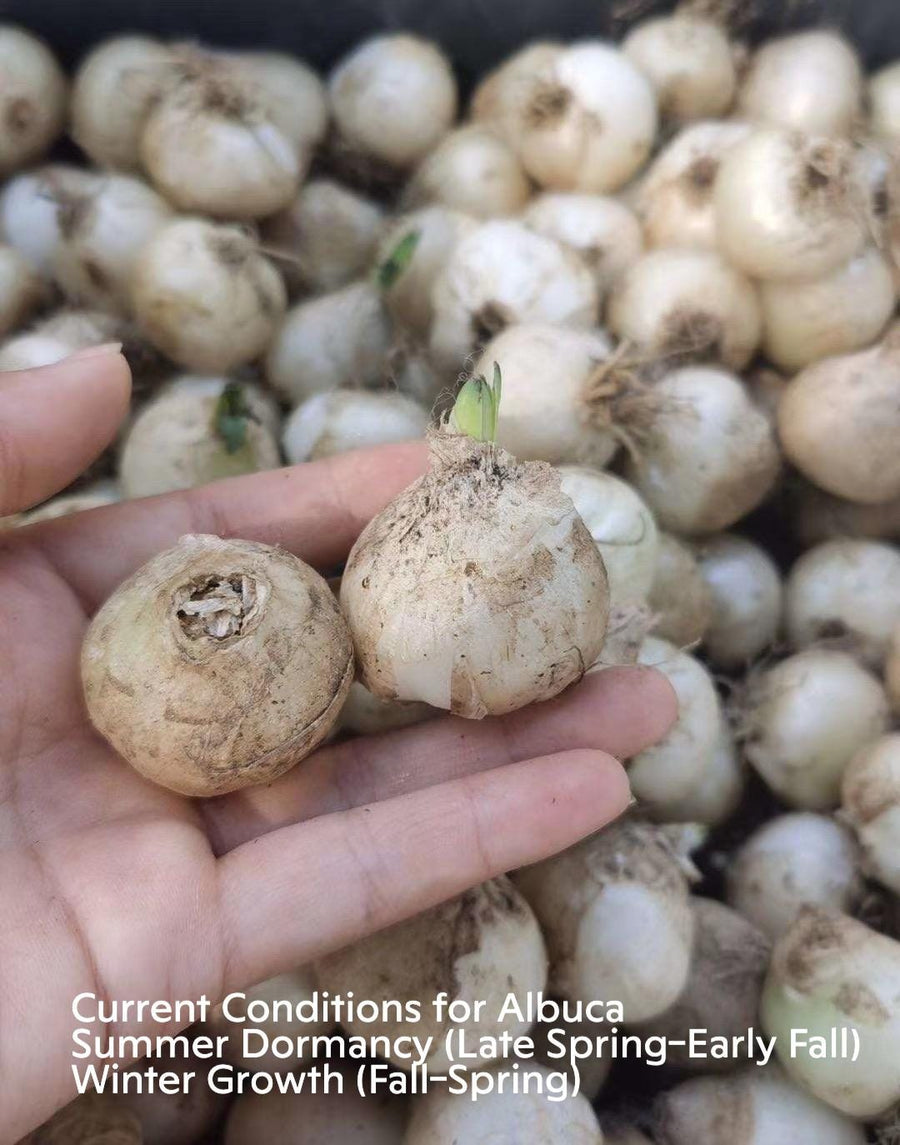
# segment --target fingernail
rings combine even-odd
[[[65,359],[66,361],[81,360],[108,355],[121,353],[123,344],[120,342],[111,342],[82,349],[70,355]]]

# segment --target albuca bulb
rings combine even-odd
[[[570,192],[547,192],[535,197],[522,214],[522,220],[536,232],[576,251],[593,273],[600,298],[640,256],[643,249],[643,238],[641,226],[633,212],[616,198]]]
[[[599,41],[585,41],[546,55],[537,67],[507,78],[513,86],[512,99],[502,99],[499,113],[501,130],[514,148],[528,173],[540,186],[552,189],[605,193],[618,190],[639,170],[651,151],[657,132],[657,109],[654,88],[639,69],[615,46]]]
[[[859,1119],[872,1120],[900,1098],[900,1055],[896,1052],[900,1030],[900,944],[843,914],[807,906],[775,946],[760,1013],[767,1033],[777,1038],[776,1048],[784,1068],[806,1089],[835,1109]],[[855,1048],[854,1031],[859,1040],[852,1064],[838,1055],[816,1053],[815,1038],[831,1039],[834,1031],[846,1030],[849,1044]],[[805,1044],[791,1053],[792,1031],[803,1029]]]
[[[750,133],[751,127],[741,121],[699,122],[683,129],[656,156],[639,182],[633,197],[633,204],[642,224],[646,242],[649,247],[716,250],[717,242],[714,190],[722,159],[731,148]]]
[[[251,219],[266,216],[287,206],[296,193],[308,161],[295,140],[274,120],[266,101],[227,60],[208,57],[195,75],[186,75],[158,100],[145,121],[140,140],[140,158],[154,185],[181,210],[230,219]]]
[[[722,711],[713,680],[706,668],[695,658],[657,637],[647,637],[639,651],[639,663],[653,666],[667,677],[678,698],[679,712],[677,720],[663,739],[634,757],[629,766],[629,779],[632,791],[642,807],[655,817],[665,817],[667,805],[684,798],[698,785],[714,752],[718,748],[722,725]]]
[[[808,812],[795,812],[777,816],[756,829],[734,854],[727,870],[727,902],[774,941],[787,931],[804,905],[814,905],[851,914],[862,899],[863,885],[859,868],[859,850],[849,830],[830,816]]]
[[[39,274],[47,278],[53,277],[55,259],[61,239],[61,224],[68,214],[66,203],[80,202],[97,188],[99,180],[96,174],[64,164],[50,164],[14,177],[4,186],[0,198],[0,229],[6,242],[13,246]]]
[[[230,1107],[222,1141],[224,1145],[291,1145],[306,1138],[310,1143],[340,1142],[355,1145],[399,1145],[403,1141],[408,1112],[405,1102],[396,1098],[369,1094],[361,1096],[346,1077],[339,1092],[333,1085],[329,1090],[309,1084],[296,1093],[256,1092],[249,1088]],[[281,1073],[286,1073],[282,1062]]]
[[[360,45],[335,67],[329,79],[331,106],[338,132],[344,144],[357,153],[397,168],[406,169],[414,165],[438,144],[453,122],[457,108],[456,80],[449,62],[438,46],[429,41],[407,34],[375,36]]]
[[[265,363],[266,377],[271,386],[287,401],[298,405],[310,396],[348,386],[373,386],[383,379],[391,343],[391,325],[379,291],[368,281],[362,280],[333,292],[302,301],[290,309],[270,343]]]
[[[576,1041],[583,1036],[593,1040],[604,1031],[600,1022],[566,1020],[564,1016],[535,1022],[529,1033],[535,1044],[534,1059],[548,1068],[559,1071],[561,1067],[572,1084],[576,1081],[575,1070],[568,1056],[570,1050],[584,1044]],[[611,1057],[597,1054],[587,1057],[581,1057],[577,1064],[578,1071],[579,1093],[593,1104],[599,1097],[609,1077],[613,1065]],[[560,1057],[561,1047],[564,1047],[565,1058]],[[550,1040],[550,1031],[558,1031]],[[602,1142],[606,1145],[607,1139],[605,1135]]]
[[[737,81],[734,53],[723,28],[716,22],[683,11],[673,15],[645,21],[637,25],[623,41],[622,52],[648,77],[656,92],[661,115],[665,118],[681,122],[723,115],[728,111],[735,97]]]
[[[779,1068],[771,1066],[761,1070],[755,1065],[745,1071],[729,1077],[707,1077],[684,1081],[658,1099],[654,1140],[660,1145],[741,1145],[797,1145],[801,1142],[819,1145],[865,1145],[867,1138],[862,1126],[841,1114],[787,1079]]]
[[[700,776],[687,792],[679,798],[664,798],[648,809],[656,820],[673,823],[692,823],[714,828],[729,820],[740,806],[747,784],[748,771],[739,754],[734,734],[723,712],[720,717],[719,731],[712,752],[706,757]]]
[[[59,238],[52,261],[54,278],[70,302],[122,314],[126,313],[129,305],[128,292],[131,275],[140,251],[162,226],[172,220],[173,211],[165,200],[140,180],[126,175],[109,174],[81,193],[71,193],[61,199],[58,212]]]
[[[838,269],[810,282],[763,282],[760,289],[763,324],[763,349],[767,358],[784,370],[795,372],[821,359],[858,350],[874,342],[883,331],[895,309],[896,297],[893,274],[889,263],[875,247],[869,247]]]
[[[329,179],[315,179],[306,183],[292,203],[283,210],[263,222],[261,232],[267,247],[279,260],[286,281],[293,290],[328,291],[336,290],[363,274],[372,260],[385,223],[383,209],[373,201]]]
[[[479,124],[468,124],[447,133],[434,150],[429,153],[414,174],[405,191],[406,203],[411,206],[434,202],[481,219],[517,214],[525,205],[531,194],[531,184],[512,148],[495,132]]]
[[[801,132],[828,134],[849,134],[861,114],[862,76],[857,54],[845,39],[831,31],[815,30],[771,40],[756,51],[741,86],[738,99],[738,113],[749,119],[768,122]]]
[[[63,129],[66,114],[67,84],[59,63],[43,41],[23,29],[5,24],[0,26],[0,73],[3,77],[3,89],[0,98],[0,173],[4,176],[38,158],[47,151]]]
[[[653,633],[678,647],[688,648],[703,641],[712,621],[713,603],[711,590],[703,577],[694,551],[671,534],[660,531],[655,575],[648,601],[656,619]]]
[[[698,554],[701,574],[709,587],[712,598],[712,618],[704,638],[706,653],[713,666],[725,670],[744,668],[776,641],[781,625],[783,598],[781,577],[777,567],[764,549],[750,540],[733,534],[724,533],[707,539],[699,545]]]
[[[502,134],[506,134],[514,129],[517,116],[523,104],[530,97],[533,83],[545,68],[552,66],[564,51],[562,44],[548,41],[535,41],[522,48],[507,59],[499,66],[482,77],[474,92],[471,103],[471,113],[474,120],[487,124]]]
[[[598,468],[606,465],[616,453],[618,442],[609,419],[604,421],[605,403],[601,394],[595,407],[593,400],[594,382],[603,376],[612,354],[612,344],[601,330],[577,330],[538,322],[511,326],[489,342],[475,366],[474,374],[488,376],[495,362],[502,368],[503,400],[500,407],[496,441],[521,460],[543,460],[551,463],[582,462]]]
[[[432,299],[434,314],[430,340],[430,349],[438,365],[450,374],[463,370],[470,356],[480,351],[491,338],[513,323],[541,322],[587,329],[596,322],[599,303],[594,277],[574,252],[543,236],[534,233],[520,221],[495,220],[483,224],[459,241],[433,286]]]
[[[760,128],[730,148],[722,159],[714,194],[718,241],[721,252],[735,266],[750,276],[766,280],[804,280],[824,276],[847,262],[861,250],[867,237],[866,192],[858,162],[849,142],[812,135],[803,135],[780,128]]]
[[[841,806],[843,817],[853,828],[861,846],[866,872],[894,892],[900,894],[900,735],[894,733],[883,737],[860,749],[848,766],[843,777]]]
[[[784,802],[801,809],[824,810],[838,805],[842,773],[857,749],[884,733],[888,719],[888,701],[881,683],[846,652],[813,649],[796,654],[758,675],[749,686],[740,717],[746,757],[768,785]]]
[[[870,77],[868,87],[869,124],[874,135],[891,142],[900,141],[900,63],[895,61],[880,70]]]
[[[436,1086],[415,1105],[403,1143],[407,1145],[494,1145],[500,1141],[531,1142],[564,1142],[568,1145],[601,1145],[605,1140],[590,1103],[583,1094],[549,1097],[553,1091],[550,1070],[532,1061],[519,1063],[521,1072],[540,1076],[519,1093],[499,1083],[475,1102],[467,1095],[458,1095]]]
[[[532,702],[549,699],[580,678],[598,656],[608,627],[609,592],[602,558],[570,499],[561,492],[558,477],[547,465],[521,462],[489,443],[441,431],[431,438],[431,469],[370,522],[351,551],[341,585],[341,602],[354,636],[362,682],[378,697],[422,701],[472,719],[512,711]],[[427,584],[440,585],[440,592],[428,592]]]
[[[682,859],[675,853],[663,829],[625,818],[565,852],[517,872],[514,878],[541,923],[550,957],[549,990],[560,998],[587,1003],[602,997],[621,1002],[626,1024],[656,1017],[674,1003],[687,982],[695,926]]]
[[[746,1039],[747,1032],[756,1022],[760,997],[770,955],[770,943],[759,930],[739,914],[715,900],[692,895],[691,905],[695,918],[695,936],[688,979],[680,996],[671,1008],[648,1023],[642,1032],[670,1039],[667,1064],[694,1072],[708,1070],[734,1070],[736,1055],[723,1058],[703,1058],[691,1053],[689,1046],[682,1044],[689,1039],[691,1030],[704,1030],[710,1038]]]
[[[696,361],[710,361],[738,371],[749,363],[761,338],[761,318],[756,288],[742,273],[731,268],[719,255],[711,251],[663,249],[651,251],[632,264],[612,292],[608,307],[608,324],[613,333],[636,348],[638,356],[669,361],[671,365]]]
[[[8,339],[0,348],[0,371],[31,369],[53,364],[82,349],[121,339],[125,333],[121,321],[114,316],[102,312],[75,310],[61,310],[36,324],[27,332]]]
[[[594,540],[602,557],[608,576],[611,609],[645,601],[653,582],[656,566],[658,543],[658,532],[652,513],[636,492],[624,481],[608,473],[584,467],[563,466],[559,469],[562,490],[571,500]]]
[[[900,364],[900,327],[892,327],[883,341],[871,349],[811,364],[789,384],[778,407],[778,431],[785,455],[809,480],[828,492],[851,501],[874,505],[900,498],[900,452],[896,447],[900,426],[900,410],[896,398],[897,369]]]
[[[214,1092],[209,1083],[209,1073],[216,1066],[189,1054],[175,1057],[143,1059],[137,1068],[144,1076],[141,1082],[129,1085],[127,1093],[116,1099],[135,1115],[140,1123],[142,1145],[191,1145],[215,1133],[228,1105],[228,1100],[223,1093]],[[165,1093],[155,1083],[153,1071],[160,1069],[172,1070],[174,1084],[168,1087],[175,1092]],[[96,1145],[126,1145],[117,1138],[99,1140],[92,1138]]]
[[[95,1142],[99,1145],[142,1145],[143,1137],[139,1120],[123,1101],[113,1100],[110,1096],[89,1092],[60,1109],[45,1123],[20,1141],[18,1145],[88,1145]]]
[[[47,301],[49,292],[46,284],[20,252],[9,246],[0,244],[0,336],[4,336],[12,330],[20,327],[43,302]]]
[[[753,402],[739,380],[728,372],[695,366],[669,373],[653,387],[650,396],[653,412],[642,435],[639,453],[627,461],[625,476],[652,509],[660,526],[681,534],[704,534],[728,528],[759,505],[774,485],[780,470],[779,453],[768,418]]]
[[[181,219],[161,227],[139,253],[132,273],[131,301],[138,324],[153,344],[181,366],[200,372],[224,372],[258,357],[270,342],[287,305],[284,283],[274,266],[258,252],[254,239],[240,229],[196,219]]]
[[[71,104],[72,136],[82,149],[98,166],[135,172],[140,166],[139,144],[142,127],[152,107],[162,93],[176,78],[176,57],[171,48],[152,38],[141,36],[122,36],[109,39],[92,50],[79,65],[72,89]]]
[[[424,435],[429,419],[427,411],[412,399],[398,392],[341,390],[313,395],[294,410],[285,423],[283,437],[284,451],[290,464],[321,459],[351,450],[420,438]]]
[[[208,536],[186,536],[178,545],[151,560],[118,588],[95,616],[85,636],[81,665],[87,710],[95,727],[133,768],[150,780],[186,795],[211,796],[274,780],[306,756],[325,738],[338,716],[354,675],[353,651],[347,627],[326,581],[290,553],[260,544]]]
[[[433,318],[432,288],[435,282],[461,239],[473,232],[479,224],[472,217],[440,205],[431,205],[401,216],[387,230],[379,247],[376,262],[379,274],[384,275],[388,265],[397,267],[382,287],[384,303],[394,324],[417,341],[426,342]],[[414,243],[408,258],[398,266],[395,252]]]
[[[278,467],[281,461],[277,436],[278,413],[270,398],[249,384],[228,383],[225,379],[209,379],[210,389],[173,386],[142,408],[125,435],[118,473],[126,498],[142,497],[195,487],[215,480]]]
[[[431,1071],[445,1070],[459,1058],[447,1056],[446,1039],[451,1029],[463,1029],[469,1042],[483,1036],[524,1035],[530,1024],[513,1013],[499,1017],[505,998],[512,993],[524,1009],[529,995],[545,990],[547,972],[547,955],[537,920],[523,896],[505,876],[479,885],[461,896],[352,945],[320,961],[315,968],[319,987],[334,996],[352,994],[380,1004],[398,999],[418,1001],[423,1015],[417,1026],[417,1036],[434,1038],[426,1064]],[[451,1004],[456,998],[470,1004],[482,999],[481,1017],[456,1025],[444,1014],[439,1019],[432,1000],[443,991]],[[344,1022],[349,1032],[368,1038],[382,1034],[392,1039],[406,1032],[409,1024],[392,1016],[378,1022]],[[406,1062],[391,1058],[405,1068]]]
[[[791,645],[797,649],[831,641],[854,652],[873,668],[882,668],[889,650],[891,633],[900,622],[900,551],[894,546],[873,540],[849,539],[830,540],[807,551],[792,568],[786,587],[786,622]]]
[[[267,116],[276,127],[300,149],[301,166],[305,169],[315,147],[323,140],[328,127],[329,111],[326,91],[320,77],[309,65],[289,54],[269,51],[247,51],[235,53],[215,52],[215,57],[222,59],[226,66],[235,68],[244,83],[253,90],[254,96],[264,105]]]

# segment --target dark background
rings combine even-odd
[[[364,36],[381,29],[410,29],[442,41],[465,83],[524,41],[539,37],[570,38],[619,34],[631,18],[673,7],[664,0],[305,0],[7,0],[0,10],[0,19],[17,21],[48,39],[67,64],[75,62],[93,43],[115,32],[142,31],[166,37],[192,38],[223,46],[274,48],[292,52],[323,69]],[[776,30],[816,23],[841,27],[859,44],[869,64],[877,64],[900,55],[900,0],[720,0],[719,6],[731,10],[736,24],[754,38]]]

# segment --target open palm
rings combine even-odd
[[[85,990],[109,1000],[215,998],[295,966],[500,873],[566,847],[620,813],[629,800],[627,782],[612,756],[626,757],[660,737],[674,716],[674,700],[666,682],[647,668],[599,673],[551,704],[476,724],[448,717],[386,735],[327,746],[274,784],[211,800],[187,800],[147,783],[122,762],[86,721],[78,675],[80,645],[90,615],[125,575],[186,532],[209,532],[281,544],[323,570],[340,563],[365,521],[418,474],[425,462],[422,447],[404,445],[224,482],[200,490],[125,504],[0,534],[0,1144],[15,1141],[73,1095],[71,1000]],[[128,408],[130,380],[124,359],[113,350],[0,379],[0,515],[32,505],[72,480],[112,439]],[[117,1026],[114,1033],[162,1032],[163,1027]]]

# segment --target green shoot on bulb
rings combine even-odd
[[[376,272],[377,284],[382,291],[387,291],[393,287],[411,263],[421,238],[421,230],[413,230],[403,236],[382,263],[378,267]]]
[[[499,365],[495,362],[492,382],[488,383],[485,377],[481,375],[469,379],[461,388],[454,404],[450,421],[456,431],[480,441],[492,442],[496,440],[499,410],[502,388],[502,377]]]
[[[246,444],[248,423],[256,418],[247,403],[244,389],[239,382],[229,381],[225,385],[216,405],[214,420],[214,430],[223,441],[227,454],[234,454]]]

